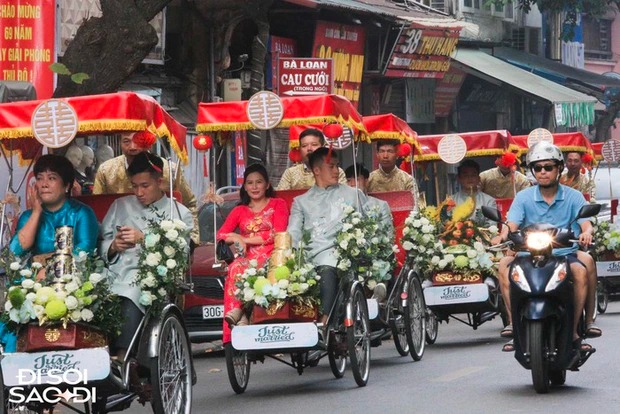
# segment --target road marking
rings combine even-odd
[[[467,367],[453,372],[439,377],[431,380],[433,382],[449,382],[454,381],[478,372],[487,368],[483,366],[473,366],[471,367]]]

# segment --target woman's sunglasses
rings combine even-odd
[[[536,172],[540,172],[544,169],[545,171],[550,172],[557,166],[555,165],[535,165],[532,169]]]

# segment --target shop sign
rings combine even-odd
[[[441,80],[438,81],[435,91],[434,109],[436,117],[448,117],[465,78],[467,76],[466,73],[454,67],[451,67]]]
[[[432,78],[442,78],[450,67],[450,58],[456,49],[461,28],[431,28],[414,23],[412,23],[407,27],[402,28],[393,47],[392,52],[383,74],[387,77]]]
[[[333,59],[334,75],[334,93],[346,97],[356,108],[360,98],[360,90],[364,66],[365,31],[363,27],[323,21],[317,21],[313,49],[313,57],[325,59]]]
[[[280,58],[278,64],[278,94],[281,96],[296,96],[319,95],[329,94],[333,93],[333,59],[304,58]]]
[[[297,50],[296,41],[293,39],[275,36],[270,36],[270,45],[269,49],[271,56],[271,65],[267,65],[267,74],[266,78],[268,81],[267,89],[273,89],[277,87],[278,83],[277,75],[278,59],[286,57],[292,57],[297,55]]]
[[[52,97],[54,86],[54,73],[49,69],[49,65],[55,62],[55,18],[56,0],[34,0],[28,1],[0,0],[0,81],[23,81],[30,82],[35,86],[38,99],[46,99]]]

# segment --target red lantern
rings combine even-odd
[[[136,133],[133,136],[133,142],[139,147],[144,149],[148,149],[154,144],[156,140],[156,136],[148,130],[144,130]]]
[[[208,135],[198,135],[194,137],[193,141],[193,145],[196,150],[201,151],[206,151],[212,148],[213,142],[212,143],[212,138]]]
[[[406,143],[402,143],[398,145],[397,151],[398,157],[403,158],[409,156],[411,153],[411,148],[410,144]]]
[[[299,148],[294,148],[296,149],[291,149],[289,152],[289,159],[294,163],[299,163],[303,160],[302,159],[301,153]]]
[[[343,127],[341,124],[337,123],[330,123],[332,124],[328,124],[323,128],[323,132],[326,138],[332,140],[339,138],[343,133]]]

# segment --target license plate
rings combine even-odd
[[[223,318],[224,309],[224,305],[212,305],[210,306],[203,306],[203,319],[214,319]]]

